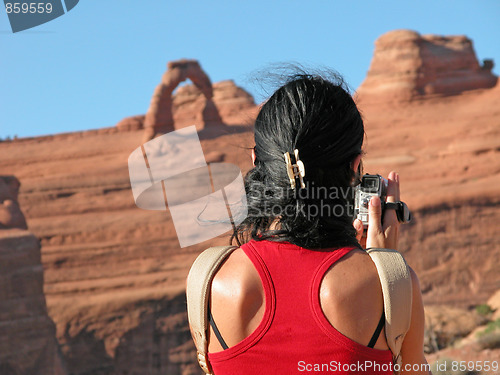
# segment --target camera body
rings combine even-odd
[[[355,187],[355,194],[354,217],[362,221],[364,228],[368,226],[369,201],[374,196],[380,197],[382,208],[382,219],[385,211],[385,204],[387,195],[388,181],[380,175],[376,174],[377,175],[364,174],[361,179],[361,183]]]

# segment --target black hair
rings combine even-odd
[[[360,154],[364,136],[364,127],[361,114],[339,75],[332,80],[324,78],[320,75],[299,73],[291,76],[263,105],[255,121],[255,167],[248,172],[245,178],[245,185],[248,207],[248,217],[236,227],[232,237],[239,245],[251,239],[260,240],[286,241],[305,248],[316,249],[350,246],[359,246],[353,224],[353,192],[352,183],[355,174],[352,170],[352,162]],[[283,153],[289,152],[294,163],[293,153],[296,148],[299,152],[299,158],[305,165],[304,189],[300,185],[300,180],[296,178],[296,189],[291,188]]]

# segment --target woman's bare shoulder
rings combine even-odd
[[[370,257],[364,250],[358,249],[354,249],[347,254],[338,261],[329,269],[325,275],[325,280],[331,281],[335,285],[342,281],[345,286],[341,291],[348,292],[356,292],[366,287],[376,290],[379,285],[377,269]]]
[[[224,262],[213,279],[211,291],[211,311],[221,333],[227,344],[232,346],[244,339],[256,328],[262,318],[265,302],[263,289],[259,275],[253,264],[241,248],[237,248]],[[218,351],[223,349],[214,337],[211,328],[209,334],[209,351]]]
[[[335,328],[348,337],[362,344],[367,345],[378,323],[383,311],[383,295],[376,267],[370,257],[364,250],[357,249],[352,251],[338,261],[326,272],[321,285],[320,294],[321,306],[326,317]],[[385,341],[381,338],[375,347],[379,349],[387,349]]]
[[[214,277],[212,284],[212,300],[215,304],[219,303],[219,306],[229,304],[235,309],[245,312],[240,316],[242,320],[253,317],[255,310],[259,308],[263,301],[264,294],[260,277],[252,262],[241,248],[235,249],[222,265]]]
[[[234,298],[236,292],[245,290],[252,286],[255,281],[260,282],[259,276],[252,263],[245,253],[241,248],[237,248],[231,253],[218,270],[214,278],[212,285],[212,293],[216,293],[227,294],[227,289],[231,289]]]

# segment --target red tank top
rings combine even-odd
[[[350,339],[339,332],[328,321],[321,309],[319,297],[319,288],[323,276],[330,266],[352,250],[353,248],[310,250],[288,243],[268,241],[251,241],[241,247],[253,263],[260,276],[265,294],[265,311],[262,321],[252,334],[234,346],[222,351],[208,354],[215,375],[257,375],[328,374],[383,374],[392,375],[392,356],[390,350],[381,350],[369,348]]]

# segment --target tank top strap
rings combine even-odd
[[[321,262],[316,270],[315,274],[315,278],[316,278],[318,274],[321,275],[321,279],[322,278],[328,269],[332,266],[338,261],[353,250],[356,248],[354,247],[343,247],[345,248],[340,248],[330,253],[330,255],[324,258],[323,262]]]
[[[241,246],[241,248],[247,256],[252,262],[260,277],[265,294],[266,298],[274,298],[272,279],[269,270],[266,265],[265,261],[253,245],[254,240],[247,243]]]
[[[301,318],[305,314],[310,314],[308,301],[310,293],[314,287],[314,279],[318,272],[325,273],[328,268],[354,248],[347,248],[316,250],[307,249],[288,243],[269,241],[251,241],[241,247],[253,263],[261,278],[266,297],[273,294],[280,303],[276,311],[277,317],[283,314],[289,319],[291,314]],[[303,301],[299,305],[296,301]]]

